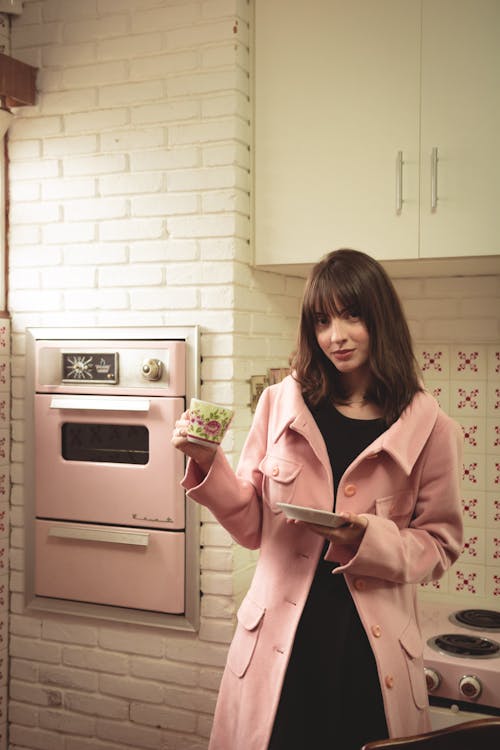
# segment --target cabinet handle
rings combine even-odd
[[[438,185],[438,148],[433,146],[431,154],[431,211],[436,211],[437,207],[438,197],[437,193]]]
[[[396,213],[400,214],[402,210],[403,198],[402,186],[403,172],[403,152],[399,150],[396,157],[396,199],[395,203]]]
[[[146,532],[118,531],[103,529],[90,529],[67,526],[63,527],[54,526],[49,528],[48,536],[58,538],[100,542],[148,547],[149,542],[149,534]]]

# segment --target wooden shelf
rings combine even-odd
[[[4,98],[6,107],[15,107],[35,104],[36,92],[36,80],[37,68],[20,61],[7,55],[0,53],[0,97]]]

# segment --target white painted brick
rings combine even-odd
[[[201,538],[202,544],[213,546],[223,546],[225,547],[232,546],[234,543],[228,532],[221,526],[217,523],[204,523],[201,530]],[[208,510],[207,514],[213,522],[213,517]]]
[[[94,43],[71,44],[70,45],[62,44],[46,46],[41,49],[42,57],[42,66],[45,68],[64,68],[68,66],[89,64],[94,62],[96,52]]]
[[[11,225],[20,224],[44,224],[50,222],[55,222],[60,220],[60,207],[54,204],[38,203],[33,202],[25,203],[19,202],[11,207],[10,216]]]
[[[150,152],[144,151],[130,154],[130,168],[132,172],[136,172],[162,170],[160,171],[187,168],[194,166],[198,163],[198,150],[193,147],[187,147],[185,148],[166,148],[160,151],[154,151]]]
[[[11,615],[10,620],[10,630],[13,635],[22,636],[28,636],[37,640],[41,635],[41,619],[32,617],[20,617]]]
[[[127,35],[124,39],[123,37],[103,39],[98,42],[96,54],[98,59],[106,60],[111,59],[131,59],[135,57],[141,57],[144,55],[154,55],[162,50],[162,35],[155,30],[151,33]],[[110,0],[113,4],[115,0]]]
[[[167,186],[170,191],[199,191],[237,187],[237,176],[233,167],[229,166],[191,169],[173,171],[167,175]]]
[[[37,728],[22,727],[18,725],[11,725],[9,735],[10,747],[14,750],[26,750],[29,748],[35,750],[65,750],[65,739],[62,735]]]
[[[51,289],[64,290],[69,288],[76,289],[95,286],[96,271],[92,268],[86,267],[67,267],[53,268],[41,272],[42,287],[45,289]]]
[[[62,199],[67,202],[72,198],[80,198],[91,197],[96,194],[95,187],[95,180],[92,178],[59,178],[50,180],[43,180],[41,187],[42,193],[42,197],[46,205],[46,201]]]
[[[82,157],[78,157],[66,156],[63,163],[64,174],[68,176],[77,175],[101,175],[125,171],[126,165],[125,155],[121,154],[105,154]]]
[[[115,36],[122,36],[127,30],[128,20],[125,14],[114,14],[109,16],[103,16],[98,18],[92,17],[86,20],[80,20],[72,22],[66,22],[64,25],[64,33],[65,41],[70,42],[79,42],[94,41]]]
[[[162,659],[147,659],[134,657],[130,661],[130,674],[134,677],[143,678],[156,681],[162,683],[172,683],[177,685],[190,686],[195,686],[198,682],[198,668],[195,666],[179,664],[175,662]]]
[[[41,195],[41,186],[34,182],[32,183],[26,182],[20,182],[10,186],[10,195],[11,203],[19,201],[35,201],[40,199]]]
[[[143,193],[151,194],[161,190],[163,181],[162,175],[153,173],[144,173],[140,174],[135,173],[131,174],[122,174],[109,177],[105,176],[99,178],[99,187],[101,195],[126,195],[131,194],[135,195]]]
[[[131,119],[132,125],[136,127],[154,123],[158,123],[164,125],[192,120],[199,117],[199,103],[195,100],[168,100],[160,99],[160,101],[152,103],[146,103],[133,109],[131,113]]]
[[[62,653],[62,661],[65,665],[99,672],[103,671],[111,674],[122,675],[126,674],[128,670],[128,657],[118,653],[112,653],[108,651],[99,651],[87,648],[78,648],[64,647]]]
[[[189,239],[180,240],[166,239],[168,240],[131,243],[130,248],[130,262],[150,262],[155,261],[183,262],[198,259],[198,249],[197,242]]]
[[[46,92],[40,100],[40,105],[42,113],[46,116],[48,115],[76,113],[94,109],[97,101],[97,94],[94,88],[80,89],[73,91]]]
[[[102,693],[124,698],[131,700],[138,700],[153,703],[161,703],[163,699],[163,694],[162,687],[152,682],[148,682],[144,680],[131,679],[130,677],[118,677],[101,673],[99,676],[99,688]]]
[[[203,118],[212,118],[225,117],[231,115],[235,115],[243,119],[249,120],[251,116],[251,106],[247,96],[240,91],[232,92],[232,93],[209,97],[205,97],[202,101],[201,114]]]
[[[32,290],[28,292],[11,290],[9,295],[12,308],[18,311],[32,311],[34,306],[39,311],[62,310],[62,296],[60,292]]]
[[[73,265],[97,265],[122,264],[126,262],[128,258],[128,252],[126,246],[115,243],[94,243],[86,246],[78,245],[72,246],[66,244],[63,250],[63,263]]]
[[[21,638],[16,636],[11,638],[10,643],[10,652],[12,657],[17,657],[45,663],[50,663],[55,664],[60,662],[61,650],[60,645],[41,641],[37,641],[27,638]]]
[[[177,193],[179,194],[164,193],[164,194],[142,196],[132,200],[132,216],[148,216],[163,215],[167,216],[189,214],[196,213],[199,209],[199,204],[198,197],[194,194]]]
[[[129,129],[124,128],[119,131],[115,130],[107,133],[103,133],[100,138],[102,150],[107,152],[116,151],[125,151],[144,148],[151,149],[161,147],[164,140],[163,129],[159,127],[153,128],[139,127],[136,125]]]
[[[97,644],[97,631],[95,627],[89,626],[79,623],[67,622],[63,620],[47,620],[42,623],[42,638],[51,641],[56,641],[60,643],[69,643],[89,646],[93,646]]]
[[[127,220],[117,220],[110,222],[100,222],[99,227],[99,237],[102,241],[136,239],[156,239],[165,236],[165,223],[163,219],[149,219],[145,220],[137,219],[129,219]]]
[[[81,111],[73,114],[65,112],[64,117],[64,125],[66,133],[98,133],[128,124],[129,119],[129,115],[126,108],[103,108],[95,110],[92,106],[89,111]]]
[[[438,341],[472,343],[479,341],[484,342],[493,342],[498,341],[500,334],[500,326],[497,318],[482,319],[484,318],[472,319],[468,318],[460,322],[459,327],[456,320],[429,320],[421,323],[419,338],[423,341]]]
[[[224,619],[229,619],[233,620],[235,613],[235,609],[234,602],[226,597],[213,596],[209,595],[202,596],[201,605],[201,614],[205,617]]]
[[[194,26],[188,29],[184,29],[176,31],[167,32],[166,37],[167,45],[168,49],[173,50],[185,48],[198,47],[205,44],[210,44],[216,42],[226,42],[233,37],[233,19],[215,23],[207,23]]]
[[[209,192],[203,195],[201,204],[203,213],[214,213],[235,212],[250,216],[251,208],[250,196],[248,192],[236,189],[236,190],[215,191]]]
[[[64,218],[68,221],[99,221],[102,219],[115,219],[122,218],[128,215],[128,201],[122,198],[104,198],[100,197],[86,200],[76,200],[66,203],[64,207]]]
[[[52,23],[42,24],[32,24],[24,26],[22,24],[15,27],[15,43],[18,48],[42,46],[49,44],[57,44],[59,40],[59,36],[60,28],[58,24]]]
[[[104,290],[100,289],[86,290],[79,289],[77,293],[69,292],[64,295],[64,308],[69,311],[72,310],[97,310],[101,309],[106,311],[119,310],[127,310],[129,306],[129,297],[126,291],[121,290]]]
[[[45,244],[56,244],[68,242],[90,242],[94,239],[95,229],[93,225],[80,222],[76,222],[69,224],[64,223],[58,224],[53,224],[42,228],[42,238]]]
[[[95,8],[93,3],[86,3],[82,4],[77,2],[64,2],[64,0],[52,0],[43,4],[42,12],[44,21],[63,21],[66,23],[77,20],[92,19],[95,15]]]
[[[191,640],[172,639],[166,643],[166,656],[177,661],[192,664],[202,665],[214,667],[224,667],[226,660],[227,647],[211,643],[203,643],[198,640],[194,642]]]
[[[147,725],[184,732],[194,732],[196,725],[196,718],[194,714],[185,710],[174,710],[168,707],[151,706],[140,703],[132,703],[130,707],[130,718],[134,723]],[[190,703],[186,704],[192,709],[191,703],[193,694],[190,692],[189,697]]]
[[[95,721],[87,717],[72,715],[66,712],[51,710],[40,711],[40,728],[47,730],[52,730],[58,732],[62,736],[74,734],[92,737],[95,735]]]
[[[90,692],[96,692],[98,684],[98,676],[86,670],[79,670],[57,666],[49,666],[41,665],[39,671],[39,679],[40,683],[53,686],[57,688],[68,688]]]
[[[10,678],[18,680],[20,682],[38,682],[38,675],[39,669],[38,664],[21,659],[14,658],[10,660],[9,670]]]
[[[67,89],[87,88],[90,81],[94,85],[99,86],[115,84],[126,79],[128,72],[126,63],[123,61],[101,61],[96,64],[67,67],[63,69],[61,84],[62,88]],[[109,104],[113,104],[112,100]]]
[[[9,141],[35,138],[39,139],[60,134],[63,130],[63,122],[61,117],[57,116],[41,116],[43,117],[29,118],[15,117],[9,128]],[[8,149],[12,146],[9,142]]]
[[[34,267],[38,268],[40,265],[40,244],[16,248],[16,254],[9,258],[11,268],[19,268]],[[56,266],[61,264],[63,256],[60,249],[56,248],[52,248],[43,252],[43,258],[44,266]]]
[[[10,166],[10,176],[13,181],[24,180],[39,180],[55,177],[59,174],[59,166],[57,160],[51,159],[46,160],[38,159],[37,160],[28,162],[13,162]]]
[[[11,723],[34,727],[39,725],[39,710],[28,705],[14,702],[11,701],[9,708],[9,719]]]
[[[142,102],[155,101],[163,96],[163,82],[159,81],[144,81],[146,82],[129,83],[118,85],[112,85],[104,86],[99,89],[99,103],[103,106],[108,106],[127,105],[131,106],[141,104]]]
[[[213,549],[206,547],[201,551],[201,564],[203,569],[208,570],[224,572],[231,572],[233,568],[233,555],[231,549]]]
[[[101,648],[113,651],[119,651],[132,654],[139,654],[146,656],[161,657],[164,653],[164,649],[163,638],[150,632],[144,632],[138,633],[127,629],[115,628],[101,628],[99,635],[99,644]]]
[[[169,128],[168,139],[170,146],[177,146],[231,140],[237,137],[245,138],[245,133],[248,133],[248,124],[238,123],[236,118],[227,118],[223,120],[211,121],[206,121],[199,124],[195,124],[175,125]]]
[[[234,627],[231,621],[224,621],[205,619],[201,621],[199,632],[199,636],[201,640],[220,644],[221,643],[225,643],[229,645],[234,634]]]
[[[118,267],[101,268],[97,269],[99,286],[108,287],[154,286],[163,284],[163,273],[161,268],[150,265],[138,265],[126,265]]]
[[[109,719],[128,720],[129,708],[128,701],[111,698],[100,694],[92,695],[88,695],[80,693],[74,693],[67,691],[64,697],[64,707],[69,710],[78,713],[88,714],[98,717],[104,717]]]
[[[185,26],[190,27],[199,19],[199,12],[196,4],[183,2],[175,5],[169,2],[169,7],[167,12],[162,8],[153,8],[134,15],[133,20],[132,29],[133,33],[141,33],[159,30],[165,31],[173,28]]]
[[[207,571],[203,571],[201,575],[201,589],[204,594],[212,594],[229,596],[233,594],[232,576],[226,573],[222,573]]]
[[[427,298],[436,297],[440,298],[447,297],[451,298],[494,296],[498,295],[498,277],[494,276],[468,276],[466,277],[453,277],[433,278],[425,279],[423,287],[424,295]]]
[[[164,288],[160,289],[153,289],[142,291],[131,289],[130,294],[131,305],[134,310],[172,310],[176,311],[183,310],[195,309],[199,320],[200,316],[197,289],[175,288]]]
[[[18,290],[21,289],[35,289],[40,288],[41,285],[40,274],[38,270],[31,269],[25,270],[24,269],[20,270],[12,269],[9,274],[9,285],[13,288]]]
[[[58,706],[62,705],[62,695],[61,691],[27,683],[16,680],[11,680],[10,689],[10,695],[12,699],[20,702],[29,703],[36,706]]]
[[[245,144],[237,143],[219,143],[215,145],[204,144],[202,148],[202,158],[203,166],[209,167],[226,165],[243,167],[249,172],[251,164],[251,156],[249,148]]]
[[[16,142],[14,141],[9,147],[9,161],[11,164],[17,161],[40,158],[42,151],[42,142],[39,140],[20,140]]]
[[[115,742],[119,743],[120,748],[130,747],[136,750],[139,748],[147,750],[158,750],[160,746],[161,735],[160,730],[134,726],[128,722],[109,721],[102,719],[97,721],[96,734],[97,739],[111,740]]]
[[[200,256],[202,260],[221,260],[236,259],[240,254],[240,245],[247,245],[234,237],[224,238],[200,238]]]
[[[169,75],[196,69],[199,64],[198,55],[196,51],[192,50],[186,50],[175,53],[167,54],[159,54],[147,57],[140,57],[130,62],[130,76],[131,80],[139,80],[151,78],[163,78],[167,75]],[[147,40],[148,36],[138,38]]]
[[[214,237],[229,236],[233,235],[239,223],[239,218],[234,215],[203,215],[195,216],[175,217],[169,217],[167,223],[169,234],[175,237],[203,237],[210,236]]]
[[[69,154],[89,154],[94,153],[98,150],[97,145],[97,135],[82,135],[78,136],[61,137],[47,138],[43,140],[43,155],[47,158],[65,156]]]

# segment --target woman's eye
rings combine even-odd
[[[328,324],[328,318],[326,315],[318,314],[315,317],[315,322],[316,326],[323,326]]]

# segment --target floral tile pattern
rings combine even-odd
[[[464,452],[461,478],[463,515],[465,532],[460,558],[441,581],[426,584],[421,588],[431,593],[447,593],[470,600],[485,597],[496,605],[500,605],[500,344],[453,345],[436,342],[416,344],[416,352],[426,388],[432,393],[443,410],[450,414],[461,426],[464,439]]]

